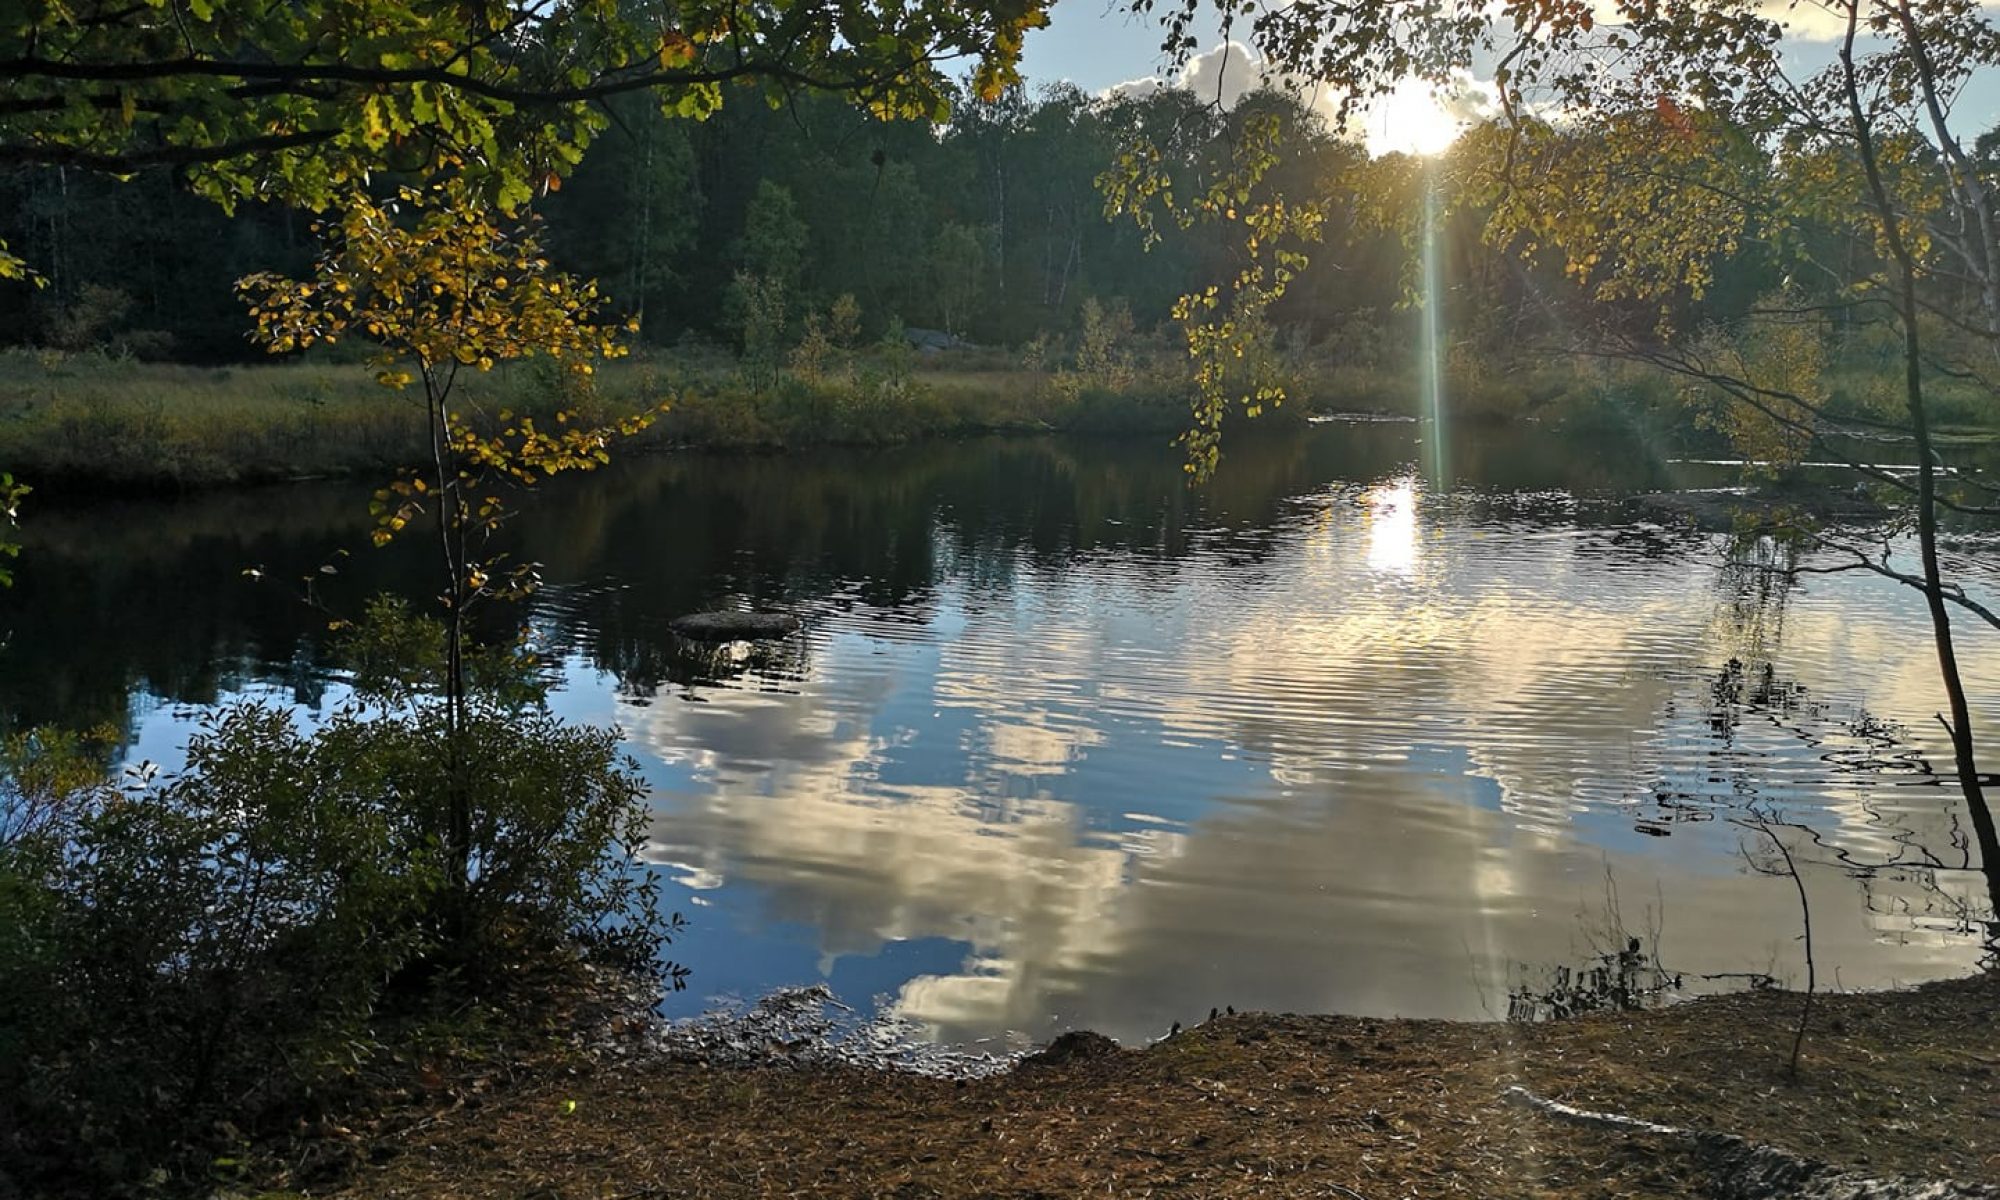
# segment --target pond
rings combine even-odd
[[[563,667],[554,706],[569,718],[618,724],[653,790],[655,858],[690,929],[673,951],[694,973],[671,1012],[820,980],[857,1008],[878,1005],[945,1041],[1040,1040],[1069,1027],[1146,1038],[1219,1007],[1463,1018],[1505,1015],[1510,988],[1639,938],[1694,989],[1803,979],[1798,895],[1744,815],[1778,821],[1806,880],[1823,986],[1878,987],[1964,973],[1978,964],[1980,903],[1956,791],[1932,773],[1946,765],[1934,661],[1917,595],[1872,575],[1773,576],[1780,548],[1636,523],[1616,498],[1633,491],[1728,482],[1726,470],[1605,447],[1582,452],[1530,430],[1460,437],[1444,485],[1425,480],[1419,426],[1342,424],[1236,440],[1211,486],[1189,489],[1172,446],[1104,440],[1012,439],[774,457],[642,456],[540,495],[515,531],[550,581],[527,615]],[[201,497],[38,510],[18,586],[3,599],[0,707],[11,722],[111,720],[127,731],[127,758],[169,763],[205,706],[246,694],[323,712],[343,695],[324,648],[326,613],[300,602],[302,576],[334,613],[385,587],[420,595],[428,562],[415,544],[366,549],[366,486],[313,484]],[[692,610],[741,604],[796,612],[805,631],[767,654],[695,658],[677,651],[667,622]],[[2000,639],[1968,631],[1963,660],[1983,722],[2000,713]],[[1960,548],[1952,568],[1994,582],[2000,559]]]

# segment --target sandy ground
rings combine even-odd
[[[1089,1044],[1058,1062],[1029,1062],[992,1079],[959,1082],[845,1068],[720,1068],[641,1057],[618,1065],[550,1065],[505,1081],[449,1081],[366,1130],[352,1132],[337,1176],[287,1181],[296,1192],[362,1197],[505,1197],[594,1200],[708,1196],[1053,1197],[1087,1196],[1580,1197],[1725,1195],[1739,1190],[1691,1139],[1595,1129],[1508,1101],[1502,1093],[1517,1083],[1546,1098],[1694,1129],[1727,1131],[1845,1171],[1979,1182],[2000,1181],[2000,979],[1990,976],[1906,992],[1820,997],[1797,1082],[1785,1070],[1800,997],[1772,991],[1705,1000],[1655,1012],[1522,1026],[1246,1014],[1222,1017],[1139,1051]]]

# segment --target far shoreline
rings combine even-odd
[[[1105,377],[1024,366],[1006,351],[967,350],[891,362],[860,354],[839,371],[805,376],[782,371],[754,383],[735,359],[710,353],[662,353],[608,363],[589,394],[571,396],[528,363],[463,380],[458,403],[489,414],[507,411],[547,419],[566,409],[611,420],[670,403],[650,430],[611,448],[613,455],[666,449],[729,453],[780,453],[823,446],[880,447],[989,436],[1067,435],[1148,438],[1169,446],[1190,426],[1190,396],[1184,361],[1164,351]],[[211,367],[150,363],[92,353],[62,354],[0,352],[0,467],[47,494],[80,492],[153,495],[337,478],[388,477],[422,455],[422,408],[410,396],[379,387],[361,362],[295,361]],[[1652,421],[1665,393],[1633,376],[1608,381],[1567,363],[1470,380],[1452,394],[1451,420],[1469,427],[1523,423],[1572,430],[1625,428],[1641,409]],[[1290,400],[1255,418],[1231,417],[1231,429],[1300,428],[1322,418],[1408,421],[1419,417],[1419,390],[1412,378],[1394,371],[1317,362],[1299,365]]]

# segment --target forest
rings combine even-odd
[[[1224,115],[1181,88],[1105,100],[1068,85],[1013,88],[991,103],[964,96],[962,82],[949,124],[878,120],[840,96],[803,92],[775,108],[749,96],[699,123],[673,118],[636,96],[608,105],[609,127],[569,179],[534,203],[552,257],[563,269],[600,282],[620,315],[644,314],[640,340],[650,348],[705,343],[742,349],[751,281],[780,286],[789,324],[847,294],[859,305],[861,335],[873,341],[892,320],[946,332],[984,346],[1022,347],[1039,335],[1072,332],[1085,299],[1126,306],[1140,329],[1158,327],[1190,283],[1214,281],[1229,265],[1231,249],[1219,229],[1175,230],[1150,250],[1132,223],[1108,220],[1098,183],[1131,130],[1172,130],[1191,159],[1223,160],[1233,131],[1256,110],[1277,113],[1290,135],[1281,183],[1294,194],[1339,203],[1333,235],[1276,318],[1302,346],[1347,336],[1365,343],[1404,304],[1408,256],[1399,231],[1367,221],[1366,206],[1393,202],[1359,146],[1337,138],[1294,96],[1271,91]],[[232,216],[188,193],[164,172],[128,183],[48,168],[10,174],[0,195],[6,243],[38,264],[48,286],[8,288],[3,324],[11,342],[67,350],[122,349],[141,359],[208,364],[257,360],[233,284],[252,272],[301,268],[315,251],[309,215],[281,205],[241,205]],[[1509,302],[1524,282],[1466,236],[1456,286],[1468,315]]]
[[[1326,229],[1304,270],[1269,314],[1283,344],[1361,367],[1378,365],[1414,336],[1416,214],[1429,172],[1443,180],[1445,324],[1465,354],[1488,357],[1516,346],[1560,353],[1578,307],[1559,270],[1484,236],[1488,215],[1470,144],[1421,169],[1402,154],[1377,162],[1297,93],[1257,91],[1226,112],[1181,87],[1095,97],[1071,85],[1016,86],[990,102],[967,94],[961,80],[948,124],[880,120],[840,96],[805,91],[774,107],[749,96],[693,123],[634,96],[607,105],[608,128],[574,172],[533,204],[550,254],[563,270],[600,282],[618,316],[641,315],[641,345],[744,348],[758,336],[751,297],[775,285],[785,337],[844,294],[857,304],[860,338],[877,340],[891,322],[942,331],[980,346],[1022,349],[1038,338],[1072,336],[1085,301],[1126,309],[1141,332],[1163,327],[1182,293],[1226,279],[1240,252],[1225,225],[1167,226],[1150,247],[1140,228],[1110,212],[1099,179],[1134,136],[1168,137],[1190,174],[1221,171],[1246,123],[1267,115],[1280,121],[1286,155],[1265,182],[1274,191],[1327,208]],[[0,293],[0,329],[11,344],[65,351],[105,350],[147,361],[210,365],[259,361],[234,284],[253,272],[301,269],[315,253],[312,214],[280,203],[243,203],[229,213],[191,193],[168,171],[124,182],[66,168],[16,169],[0,181],[0,237],[37,264],[46,286],[13,285]],[[1781,248],[1752,237],[1706,264],[1712,283],[1670,298],[1676,326],[1732,325],[1787,277]],[[1854,263],[1859,243],[1830,215],[1820,259]],[[1744,190],[1777,185],[1770,161],[1729,164]],[[2000,131],[1985,132],[1971,149],[1983,171],[2000,170]],[[1650,307],[1627,303],[1626,320],[1648,320]]]

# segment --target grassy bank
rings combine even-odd
[[[755,367],[713,350],[634,357],[606,365],[586,398],[531,361],[461,378],[455,406],[547,416],[568,407],[606,418],[670,403],[669,413],[636,441],[637,448],[671,446],[768,450],[827,444],[880,445],[990,433],[1061,431],[1169,439],[1187,427],[1189,393],[1182,362],[1158,346],[1095,371],[1031,368],[1009,350],[955,351],[932,359],[868,349],[814,369]],[[0,467],[44,490],[164,490],[342,475],[378,476],[421,458],[424,432],[419,398],[384,390],[361,362],[305,362],[217,368],[149,364],[103,355],[0,351]],[[1443,384],[1447,414],[1455,423],[1518,423],[1585,434],[1610,433],[1702,453],[1727,453],[1724,436],[1685,402],[1675,380],[1635,365],[1566,359],[1504,368],[1455,354]],[[1287,365],[1293,401],[1259,419],[1262,425],[1284,425],[1319,413],[1364,412],[1423,417],[1422,390],[1410,372],[1305,359]],[[1942,427],[1989,429],[2000,423],[1990,401],[1946,380],[1933,395]],[[1878,407],[1882,380],[1874,373],[1845,368],[1830,379],[1837,408]]]
[[[1603,1130],[1508,1101],[1516,1084],[1544,1098],[1703,1131],[1735,1134],[1832,1171],[1970,1182],[2000,1179],[2000,982],[1991,976],[1897,993],[1822,997],[1797,1081],[1785,1069],[1799,996],[1772,991],[1705,1000],[1651,1013],[1595,1016],[1537,1026],[1255,1015],[1225,1016],[1141,1050],[1101,1050],[964,1083],[854,1070],[724,1069],[611,1054],[544,1063],[503,1084],[490,1066],[477,1080],[443,1083],[395,1112],[334,1136],[353,1166],[332,1193],[353,1197],[1010,1196],[1130,1195],[1416,1197],[1477,1196],[1593,1197],[1734,1194],[1741,1158],[1698,1139]],[[1807,1195],[1810,1176],[1775,1194]]]
[[[382,473],[417,459],[423,447],[423,415],[419,397],[386,391],[363,364],[291,364],[209,368],[146,364],[91,354],[63,355],[17,351],[0,355],[0,465],[40,487],[187,488],[321,476]],[[697,355],[614,362],[602,370],[592,396],[581,399],[531,362],[460,379],[457,405],[545,416],[577,404],[600,416],[636,412],[667,401],[672,408],[637,444],[763,449],[830,443],[879,444],[998,431],[1065,430],[1171,434],[1185,422],[1186,399],[1170,386],[1056,388],[1038,374],[977,360],[946,365],[915,364],[899,372],[804,379],[782,372],[753,385],[730,359]]]
[[[363,363],[300,363],[214,368],[149,364],[95,354],[16,351],[0,354],[0,466],[44,489],[175,489],[335,475],[379,475],[418,458],[424,437],[421,405],[415,396],[384,391]],[[1176,362],[1164,360],[1095,375],[1025,368],[1015,354],[995,350],[889,362],[867,353],[837,371],[749,371],[727,355],[692,353],[621,360],[606,366],[587,401],[566,393],[561,381],[529,362],[461,379],[460,404],[541,415],[580,403],[602,415],[628,414],[668,400],[671,410],[638,443],[737,449],[773,449],[822,444],[876,445],[996,432],[1065,431],[1170,438],[1188,423],[1188,392]],[[1656,409],[1660,397],[1633,391],[1632,382],[1559,366],[1537,371],[1454,376],[1449,391],[1456,416],[1487,419],[1630,420],[1610,408]],[[1261,419],[1276,425],[1328,410],[1416,414],[1419,391],[1407,375],[1377,369],[1318,365],[1301,370],[1294,403]]]

